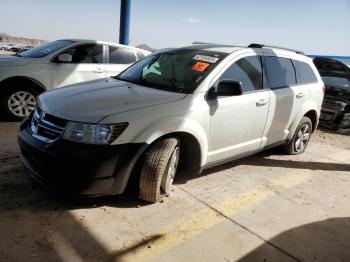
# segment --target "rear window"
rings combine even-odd
[[[136,62],[136,58],[132,49],[130,48],[123,47],[119,47],[109,46],[109,63],[112,64],[131,64]]]
[[[136,50],[136,53],[139,60],[144,58],[146,55],[142,52],[138,50]]]
[[[293,60],[293,62],[295,66],[297,74],[297,79],[298,84],[304,84],[313,83],[317,82],[317,78],[314,72],[311,67],[307,63],[295,60]]]
[[[272,89],[276,89],[290,86],[296,84],[296,76],[294,67],[290,59],[270,56],[269,55],[266,59],[267,81],[268,79],[269,87]]]

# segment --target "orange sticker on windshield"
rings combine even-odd
[[[209,65],[208,63],[202,62],[197,62],[192,66],[192,70],[198,71],[199,72],[203,72]]]

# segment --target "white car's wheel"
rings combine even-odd
[[[17,117],[21,117],[20,118],[28,116],[34,109],[36,104],[36,98],[31,92],[25,91],[20,91],[13,93],[8,99],[8,109],[11,113]]]
[[[7,91],[2,97],[2,105],[5,116],[7,118],[10,120],[15,120],[19,121],[30,114],[35,108],[37,100],[36,99],[38,93],[36,90],[29,88],[14,88]]]
[[[312,131],[312,123],[311,119],[307,117],[303,117],[296,130],[293,136],[293,137],[289,143],[285,145],[285,149],[286,153],[291,154],[300,154],[304,152],[306,148],[311,137]]]

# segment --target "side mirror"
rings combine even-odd
[[[72,55],[68,54],[62,54],[60,55],[59,55],[57,59],[59,62],[63,62],[68,63],[72,62]]]
[[[211,97],[228,96],[238,96],[243,94],[242,88],[242,84],[240,81],[230,80],[221,80],[217,85],[217,86],[212,88],[210,91],[210,95]]]

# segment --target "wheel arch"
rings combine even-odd
[[[182,171],[186,170],[186,173],[199,173],[201,168],[202,158],[202,149],[200,143],[196,137],[192,134],[188,132],[180,131],[175,131],[177,132],[172,132],[164,135],[153,141],[151,145],[158,141],[162,139],[171,137],[178,138],[180,143],[181,151],[180,160],[182,164],[181,167]]]
[[[293,136],[295,131],[298,126],[299,123],[304,116],[306,116],[310,118],[312,122],[313,128],[312,132],[314,132],[316,130],[318,123],[319,115],[318,105],[317,107],[316,103],[310,101],[306,103],[305,103],[300,112],[294,119],[289,129],[289,131],[290,131],[288,136],[287,139],[288,140],[292,139]]]
[[[146,146],[140,148],[140,149],[135,156],[131,170],[123,175],[127,176],[123,179],[123,181],[120,192],[131,191],[138,187],[142,165],[144,160],[145,154],[150,149],[153,144],[162,139],[173,137],[180,139],[180,146],[183,147],[184,145],[184,149],[180,149],[180,160],[181,162],[179,168],[181,175],[186,175],[197,174],[201,172],[202,150],[200,144],[198,140],[194,135],[187,132],[179,131],[175,131],[163,135],[152,141],[152,143],[146,143]]]
[[[316,129],[318,120],[318,116],[316,110],[309,110],[308,112],[303,115],[307,117],[309,118],[310,118],[310,119],[312,123],[312,131],[313,133]]]
[[[26,76],[14,76],[5,79],[0,82],[0,92],[4,92],[6,89],[6,91],[11,88],[10,84],[17,83],[27,83],[39,93],[45,92],[47,90],[45,86],[39,81],[33,78]]]

